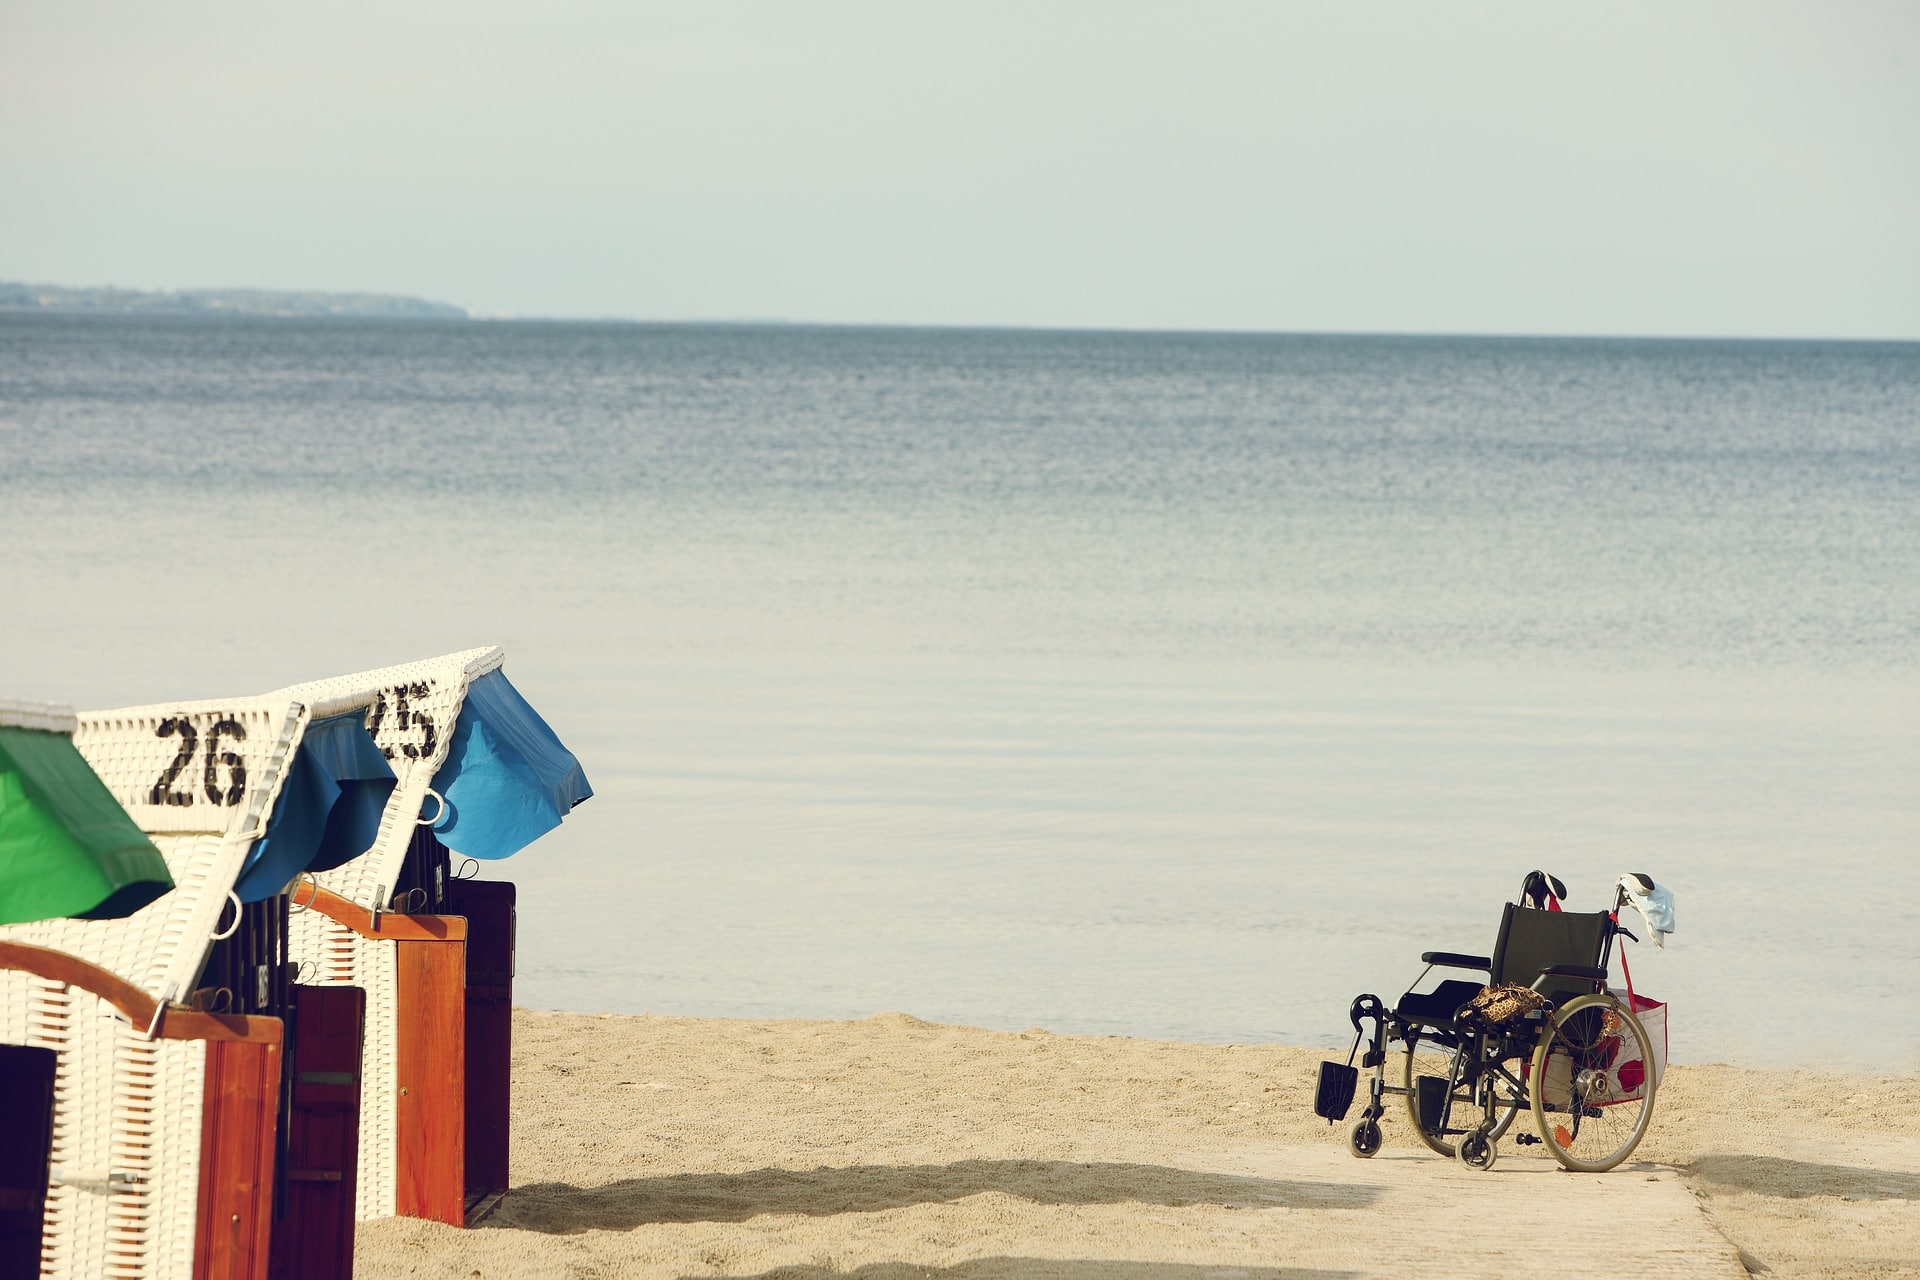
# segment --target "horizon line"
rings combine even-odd
[[[1632,341],[1920,344],[1920,332],[1912,336],[1707,333],[1670,333],[1599,331],[1530,331],[1443,329],[1240,328],[1204,326],[933,321],[814,320],[773,317],[693,317],[651,318],[617,315],[557,315],[467,311],[467,321],[489,323],[617,324],[660,327],[735,327],[918,330],[1109,334],[1133,334],[1146,336],[1458,338]]]
[[[1206,337],[1381,338],[1707,343],[1722,342],[1802,344],[1920,345],[1920,335],[1698,333],[1543,330],[1238,328],[1213,326],[934,321],[797,319],[778,317],[649,317],[609,314],[595,315],[533,314],[475,311],[449,303],[439,303],[465,312],[459,316],[260,313],[150,309],[136,310],[8,304],[0,301],[0,316],[167,319],[228,323],[306,321],[330,323],[616,325],[659,328],[764,328],[923,331]],[[364,290],[280,290],[248,286],[247,292],[404,298],[415,302],[436,300]],[[219,288],[164,290],[168,293],[222,292]]]

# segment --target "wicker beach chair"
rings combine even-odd
[[[364,987],[366,998],[356,1205],[357,1217],[416,1216],[462,1225],[467,1218],[466,920],[402,902],[414,911],[393,910],[409,857],[447,811],[447,801],[431,788],[445,761],[471,683],[499,669],[505,656],[499,648],[478,648],[433,659],[297,685],[281,692],[327,716],[359,710],[397,777],[371,848],[340,866],[316,873],[294,889],[288,951],[308,983]]]
[[[358,857],[297,879],[291,899],[286,952],[306,984],[365,989],[364,1039],[355,992],[350,1071],[316,1073],[351,1076],[361,1111],[350,1193],[359,1218],[406,1214],[463,1223],[475,1174],[463,1148],[476,1119],[468,1108],[466,1010],[479,1008],[497,1024],[486,1058],[492,1110],[481,1108],[498,1157],[478,1185],[504,1189],[512,886],[496,882],[469,884],[458,909],[494,917],[481,987],[468,983],[464,917],[391,910],[390,895],[436,822],[452,826],[454,807],[430,788],[447,760],[470,688],[499,670],[503,652],[489,648],[287,688],[264,696],[80,714],[73,742],[164,857],[176,889],[125,921],[62,920],[0,928],[0,1040],[57,1052],[53,1186],[46,1205],[45,1275],[83,1276],[263,1275],[268,1253],[282,1026],[277,1017],[219,1017],[185,1010],[219,938],[240,925],[241,884],[277,876],[258,856],[308,728],[340,716],[360,718],[395,776],[374,837]],[[485,684],[492,707],[515,703],[552,738],[500,676]],[[283,1194],[301,1177],[342,1178],[338,1171],[282,1170]],[[589,793],[581,776],[578,790],[556,795],[559,812]],[[485,802],[467,803],[469,834],[474,826]]]
[[[83,712],[76,717],[73,744],[164,856],[176,888],[124,920],[48,920],[0,928],[0,1040],[54,1050],[56,1061],[51,1184],[46,1203],[42,1275],[87,1280],[108,1276],[166,1280],[212,1273],[263,1277],[270,1220],[274,1120],[280,1077],[281,1028],[277,1019],[209,1016],[174,1004],[191,991],[231,904],[234,882],[279,793],[287,760],[308,720],[307,708],[284,695]]]

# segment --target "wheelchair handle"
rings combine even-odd
[[[1384,1004],[1378,996],[1373,994],[1362,994],[1354,999],[1350,1007],[1349,1016],[1357,1036],[1363,1034],[1361,1024],[1366,1019],[1382,1020],[1386,1015]]]

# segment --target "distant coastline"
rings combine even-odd
[[[169,315],[229,315],[298,318],[324,317],[414,319],[468,319],[466,310],[450,304],[411,297],[373,293],[340,293],[236,288],[145,291],[108,286],[80,287],[0,281],[0,311]]]

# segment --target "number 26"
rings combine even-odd
[[[238,805],[245,791],[247,777],[244,758],[236,752],[219,750],[223,735],[234,742],[245,741],[246,733],[242,724],[223,715],[210,726],[205,746],[202,776],[206,798],[215,805]],[[199,744],[199,733],[187,717],[166,717],[158,726],[156,736],[163,738],[178,736],[182,742],[174,758],[153,785],[147,800],[151,804],[185,807],[195,804],[198,798],[192,790],[173,790],[174,783],[191,764]],[[228,786],[220,787],[219,771],[222,766],[228,771]]]

